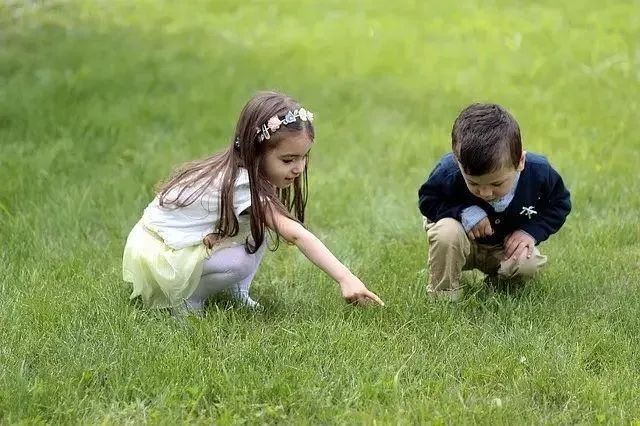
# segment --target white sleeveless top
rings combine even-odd
[[[214,231],[216,225],[220,218],[219,206],[220,192],[219,182],[205,189],[201,195],[190,205],[183,207],[177,207],[169,205],[160,206],[158,196],[145,208],[141,223],[162,238],[165,244],[171,248],[178,250],[187,247],[202,244],[203,238]],[[245,168],[240,168],[234,187],[233,208],[240,227],[238,235],[232,239],[242,245],[248,235],[249,225],[249,215],[239,215],[251,205],[251,197],[248,173]],[[175,188],[168,193],[166,198],[172,200],[179,192],[181,188]],[[184,198],[190,194],[188,190],[183,193]]]

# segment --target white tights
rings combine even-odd
[[[200,283],[192,295],[187,301],[192,308],[200,309],[206,299],[224,290],[230,290],[234,298],[239,302],[249,307],[259,307],[258,303],[249,297],[249,288],[264,254],[267,245],[265,241],[254,254],[247,253],[244,245],[235,246],[217,251],[209,258],[205,259]]]

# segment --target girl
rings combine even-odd
[[[238,121],[232,143],[227,149],[206,159],[189,163],[178,169],[159,191],[129,235],[123,255],[123,279],[133,284],[132,298],[140,296],[147,307],[184,307],[195,313],[202,313],[204,301],[213,294],[228,289],[237,301],[249,307],[260,307],[249,295],[249,288],[266,248],[266,229],[274,231],[276,249],[280,237],[299,248],[305,256],[337,282],[346,301],[355,304],[373,302],[384,305],[378,296],[366,288],[364,284],[333,256],[323,243],[302,225],[307,198],[307,157],[314,140],[313,115],[288,96],[273,92],[262,92],[253,97],[243,108]]]

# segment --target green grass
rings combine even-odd
[[[640,273],[638,166],[640,159],[640,4],[636,1],[494,2],[353,1],[295,2],[9,1],[0,2],[0,391],[0,423],[264,423],[639,423]],[[267,255],[252,292],[268,309],[260,315],[213,305],[204,320],[149,313],[128,301],[128,289],[121,280],[121,256],[125,237],[153,195],[152,187],[180,162],[204,156],[228,144],[240,108],[256,90],[271,88],[291,93],[316,114],[317,140],[310,167],[311,194],[307,220],[310,228],[388,304],[385,309],[355,309],[344,305],[334,284],[289,246]],[[472,101],[496,101],[508,107],[520,121],[527,150],[546,154],[571,188],[574,210],[562,231],[541,247],[551,260],[545,275],[517,295],[488,293],[479,286],[459,304],[434,303],[426,300],[426,244],[417,207],[417,189],[439,157],[448,150],[450,126],[458,111]]]

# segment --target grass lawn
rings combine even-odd
[[[637,1],[447,2],[357,0],[353,1],[3,1],[0,9],[0,423],[204,423],[362,423],[366,424],[467,423],[640,423],[640,178],[640,5]],[[241,105],[258,89],[275,89],[290,93],[316,114],[317,140],[311,157],[308,226],[388,304],[385,309],[357,309],[344,305],[334,282],[310,265],[295,248],[284,246],[266,257],[252,288],[253,296],[268,308],[261,314],[231,308],[223,302],[211,306],[205,319],[181,319],[145,311],[128,300],[129,288],[121,281],[121,255],[127,234],[153,196],[153,186],[181,162],[208,155],[229,143]],[[449,144],[450,127],[459,110],[472,101],[494,101],[507,106],[520,122],[526,150],[546,154],[572,191],[573,211],[565,227],[540,248],[551,259],[545,274],[518,294],[489,294],[477,278],[468,280],[471,290],[458,305],[426,300],[426,241],[417,207],[417,189]]]

